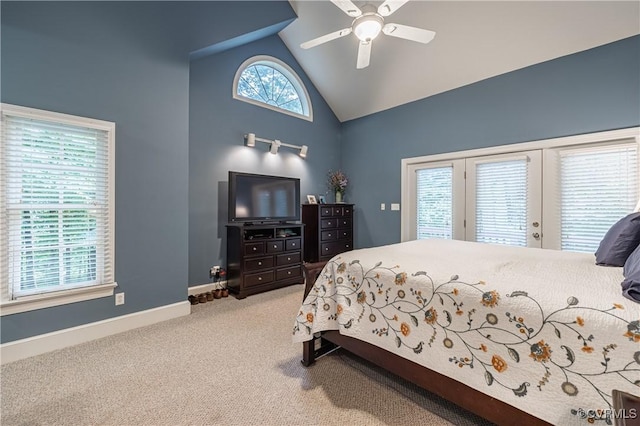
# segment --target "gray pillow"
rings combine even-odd
[[[636,212],[628,215],[621,219],[611,227],[602,240],[595,254],[596,258],[596,264],[608,266],[624,266],[625,262],[630,255],[640,243],[640,212]]]
[[[640,302],[640,246],[638,246],[627,259],[624,265],[623,271],[625,279],[622,283],[623,296],[635,301]]]

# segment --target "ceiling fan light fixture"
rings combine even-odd
[[[382,30],[383,24],[383,19],[379,15],[375,14],[370,14],[372,15],[367,15],[357,18],[357,22],[355,23],[354,30],[355,35],[363,42],[369,42],[376,38]]]

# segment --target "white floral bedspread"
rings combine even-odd
[[[420,240],[398,244],[343,253],[327,264],[299,311],[293,329],[293,339],[297,342],[309,340],[316,331],[332,330],[376,345],[459,381],[551,423],[559,425],[589,423],[613,424],[613,418],[621,413],[612,412],[611,391],[616,388],[640,396],[640,305],[621,295],[622,268],[596,267],[593,255],[547,250],[521,248],[447,240]]]

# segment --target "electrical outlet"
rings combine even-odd
[[[220,269],[221,269],[220,266],[216,266],[218,265],[211,267],[209,273],[210,278],[217,278],[219,277]]]
[[[122,293],[116,293],[115,296],[115,305],[123,305],[125,302],[125,296],[124,292],[120,292]]]

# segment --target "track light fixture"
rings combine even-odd
[[[277,154],[279,148],[281,144],[282,143],[278,140],[275,140],[271,142],[270,154]]]
[[[274,140],[267,139],[256,137],[255,133],[249,133],[244,136],[246,146],[251,147],[255,147],[257,142],[267,143],[270,144],[270,154],[277,154],[280,147],[282,146],[299,150],[299,156],[306,159],[308,151],[308,146],[306,145],[299,146],[286,143],[276,139]]]

